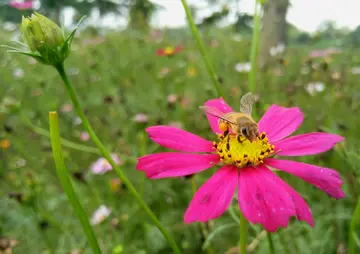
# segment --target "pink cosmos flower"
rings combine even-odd
[[[31,0],[29,0],[21,2],[13,0],[12,0],[9,2],[9,6],[10,6],[17,9],[21,10],[25,10],[32,9],[33,5],[33,1]]]
[[[299,108],[287,108],[272,104],[258,123],[259,130],[261,134],[253,143],[242,137],[238,140],[235,136],[229,135],[224,138],[218,126],[218,119],[212,116],[207,115],[211,128],[215,133],[220,134],[219,142],[210,142],[198,136],[181,129],[165,126],[154,126],[146,129],[151,139],[162,146],[179,151],[180,152],[167,152],[147,155],[138,159],[137,170],[144,171],[147,177],[153,179],[184,176],[198,173],[220,163],[224,164],[209,180],[198,189],[185,213],[184,218],[185,223],[200,221],[204,222],[218,217],[223,214],[231,203],[237,188],[239,206],[246,219],[255,224],[260,222],[267,231],[274,232],[281,226],[287,227],[290,217],[294,216],[299,220],[304,220],[313,227],[314,223],[310,209],[302,197],[271,170],[273,168],[292,174],[312,184],[337,199],[345,197],[341,187],[342,181],[338,172],[332,169],[299,162],[274,158],[275,154],[279,156],[300,156],[316,154],[327,151],[345,138],[338,135],[327,133],[309,133],[287,137],[297,130],[303,120],[303,114]],[[222,98],[207,101],[205,105],[214,107],[225,113],[232,111],[231,107]]]

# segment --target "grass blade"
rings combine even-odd
[[[80,203],[72,186],[66,166],[64,160],[61,147],[58,120],[58,116],[56,112],[50,112],[49,114],[50,128],[51,140],[54,158],[56,166],[56,170],[62,187],[68,198],[82,226],[91,248],[94,254],[101,254],[101,251],[93,230],[89,222],[89,220],[81,204]]]

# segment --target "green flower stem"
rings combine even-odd
[[[100,153],[98,149],[96,148],[83,145],[75,143],[65,139],[61,138],[60,137],[60,141],[62,145],[72,149],[90,153],[94,153],[100,155]],[[39,127],[31,123],[29,119],[22,115],[20,117],[24,124],[26,125],[35,132],[43,136],[50,138],[50,133],[46,130]]]
[[[198,45],[199,49],[206,66],[207,70],[209,73],[219,97],[224,97],[223,92],[217,78],[205,49],[200,38],[200,36],[196,26],[193,19],[189,8],[187,4],[186,0],[181,0],[182,3],[185,10],[188,22],[194,36]]]
[[[58,116],[56,112],[50,112],[49,115],[50,129],[52,149],[53,149],[53,154],[56,166],[57,173],[62,187],[68,198],[82,226],[91,248],[94,254],[102,254],[94,232],[90,224],[87,216],[77,197],[75,192],[72,186],[66,166],[64,160],[61,147],[58,120]]]
[[[256,88],[256,79],[258,67],[258,55],[260,38],[260,34],[261,14],[260,16],[261,11],[259,9],[259,0],[256,0],[255,5],[254,17],[254,21],[253,34],[251,48],[251,54],[250,58],[251,62],[251,69],[249,73],[249,77],[248,81],[249,89],[250,92],[254,93]]]
[[[355,238],[356,228],[359,222],[360,214],[360,198],[359,196],[357,203],[350,225],[349,236],[349,254],[354,254],[356,253],[355,246]]]
[[[181,253],[179,248],[174,240],[163,226],[159,221],[155,215],[147,205],[136,190],[133,185],[120,168],[115,162],[112,158],[110,154],[101,142],[97,136],[89,122],[86,117],[82,108],[78,97],[73,87],[70,82],[66,73],[63,65],[57,65],[56,68],[65,84],[66,88],[71,99],[73,103],[74,107],[84,126],[91,138],[102,154],[110,164],[118,176],[127,188],[130,193],[132,194],[144,211],[150,218],[157,228],[161,231],[165,238],[169,243],[171,247],[175,253]]]
[[[271,254],[275,254],[274,246],[271,234],[270,232],[267,232],[268,248],[269,249],[268,253]]]
[[[246,254],[246,250],[247,234],[247,221],[245,217],[244,216],[240,210],[240,253],[242,254]]]

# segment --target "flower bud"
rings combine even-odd
[[[68,55],[68,50],[63,50],[65,39],[63,30],[58,27],[54,22],[44,16],[36,12],[27,18],[23,17],[21,26],[22,34],[23,39],[29,48],[33,53],[37,53],[43,58],[43,62],[47,64],[54,65],[62,63]]]

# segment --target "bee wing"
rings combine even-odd
[[[205,113],[215,117],[223,120],[232,124],[236,125],[237,124],[225,116],[225,114],[219,110],[213,107],[207,106],[200,106],[199,108]]]
[[[251,92],[247,93],[248,94],[243,95],[240,101],[240,112],[245,113],[251,115],[252,113],[252,108],[255,101],[255,99]]]

